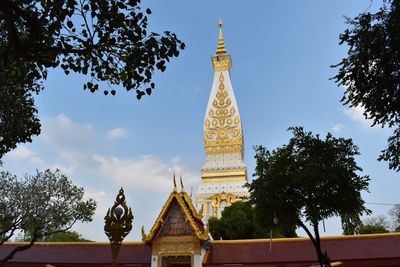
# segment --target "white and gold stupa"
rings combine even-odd
[[[244,141],[241,121],[238,108],[230,78],[231,58],[226,50],[222,33],[222,22],[220,18],[219,25],[219,36],[216,54],[212,57],[212,61],[214,69],[214,78],[208,103],[204,123],[204,142],[206,154],[206,161],[202,169],[201,183],[197,191],[195,198],[196,207],[202,210],[205,222],[213,216],[219,218],[223,209],[236,201],[244,198],[249,195],[247,188],[243,187],[247,181],[247,171],[246,166],[243,161],[244,153]]]

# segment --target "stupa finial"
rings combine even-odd
[[[218,44],[216,52],[217,55],[222,55],[227,54],[226,48],[225,48],[223,36],[222,31],[222,27],[223,25],[222,20],[223,19],[219,18],[219,24],[218,22],[219,30],[219,35]]]

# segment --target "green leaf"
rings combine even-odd
[[[71,21],[67,21],[67,25],[69,28],[73,28],[73,22]]]

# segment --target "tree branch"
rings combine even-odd
[[[33,235],[31,240],[27,245],[19,246],[15,248],[6,256],[2,259],[0,261],[0,265],[1,265],[12,259],[16,253],[27,250],[28,249],[32,247],[33,245],[37,240],[39,236],[39,231],[40,229],[36,227],[34,230]]]

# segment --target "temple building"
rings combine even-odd
[[[195,198],[196,207],[201,210],[206,223],[210,217],[214,216],[220,219],[222,210],[236,201],[241,200],[249,195],[248,191],[244,186],[247,182],[247,168],[243,161],[244,155],[244,142],[242,124],[230,77],[230,70],[232,66],[231,57],[226,50],[222,33],[222,22],[220,18],[219,25],[219,38],[216,53],[212,58],[212,62],[214,70],[214,76],[204,121],[204,143],[206,155],[206,160],[201,172],[201,183],[197,191]]]
[[[310,238],[253,239],[243,240],[211,240],[207,229],[202,222],[202,216],[194,207],[182,184],[180,192],[174,187],[149,233],[142,228],[142,242],[124,242],[120,248],[117,260],[117,267],[129,266],[134,267],[317,267],[317,257]],[[400,233],[381,234],[329,237],[321,237],[321,246],[324,251],[328,251],[332,266],[349,267],[400,267]],[[38,242],[30,249],[17,253],[12,260],[3,265],[7,267],[103,267],[110,266],[111,260],[110,242],[96,242],[44,243]],[[4,257],[9,251],[22,244],[16,243],[5,243],[0,248],[0,258]]]
[[[206,153],[206,161],[202,170],[201,182],[193,203],[191,197],[186,193],[182,180],[178,189],[175,181],[170,194],[151,228],[142,227],[142,242],[124,242],[120,248],[117,260],[117,266],[146,267],[314,267],[319,266],[315,250],[310,238],[253,239],[243,240],[213,240],[206,225],[207,219],[212,216],[220,217],[223,209],[236,201],[245,199],[250,194],[243,186],[247,181],[247,171],[243,159],[244,150],[242,125],[230,78],[231,58],[226,50],[222,34],[222,23],[219,22],[219,37],[216,55],[211,58],[214,68],[214,78],[204,122],[204,142]],[[332,266],[351,267],[365,266],[374,267],[400,267],[400,233],[327,237],[321,237],[321,251],[328,251]],[[111,251],[109,242],[80,242],[60,243],[37,242],[28,250],[19,252],[3,266],[8,267],[105,267],[111,265]],[[21,243],[5,243],[0,246],[0,260]]]

